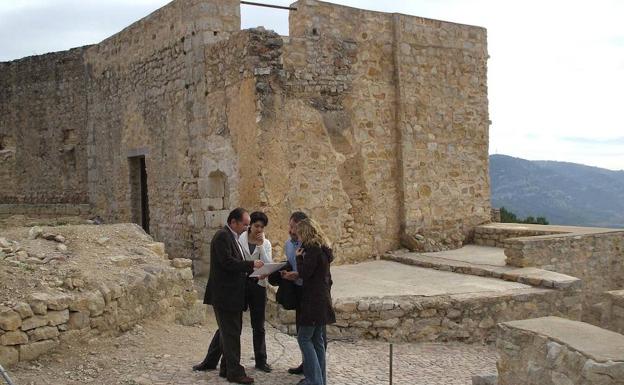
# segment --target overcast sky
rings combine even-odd
[[[533,160],[560,160],[619,170],[624,168],[624,0],[533,0],[513,1],[479,0],[336,0],[333,2],[361,8],[400,13],[482,26],[488,29],[488,46],[490,57],[488,63],[489,107],[492,124],[490,128],[490,153],[506,154]],[[169,2],[164,0],[0,0],[0,62],[98,42]],[[242,28],[262,25],[284,35],[288,33],[287,11],[241,6]],[[291,1],[275,0],[255,0],[266,3],[288,5]]]

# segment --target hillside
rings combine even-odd
[[[493,207],[503,206],[521,217],[532,216],[545,216],[551,224],[595,226],[608,227],[624,227],[624,171],[615,171],[573,163],[550,161],[530,161],[503,155],[490,155],[491,198]]]

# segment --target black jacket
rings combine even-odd
[[[229,228],[226,226],[222,229],[218,230],[211,241],[210,252],[210,270],[209,279],[206,288],[204,300],[204,304],[211,304],[216,308],[222,309],[228,311],[243,311],[245,306],[245,288],[246,278],[253,270],[253,261],[245,261],[242,256],[236,240]]]
[[[301,326],[310,326],[323,325],[335,323],[335,314],[332,306],[331,291],[332,280],[330,270],[330,264],[333,258],[331,249],[323,247],[303,245],[304,252],[304,256],[297,256],[297,268],[299,275],[303,280],[303,285],[300,304],[297,310],[297,324]]]

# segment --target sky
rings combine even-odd
[[[525,0],[521,1],[481,0],[335,0],[331,2],[372,10],[395,12],[485,27],[488,31],[488,91],[490,119],[490,153],[509,155],[532,160],[555,160],[579,163],[616,170],[624,170],[624,21],[624,0]],[[0,0],[0,62],[99,42],[169,2],[161,0]],[[241,9],[242,29],[262,25],[283,35],[288,35],[287,11],[242,5]],[[276,0],[254,0],[263,3],[287,5],[292,1]]]

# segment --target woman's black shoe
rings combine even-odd
[[[272,370],[271,366],[266,363],[261,363],[263,364],[256,364],[255,367],[257,369],[267,373],[270,373]]]
[[[297,367],[288,369],[288,373],[293,374],[303,374],[303,363]]]

